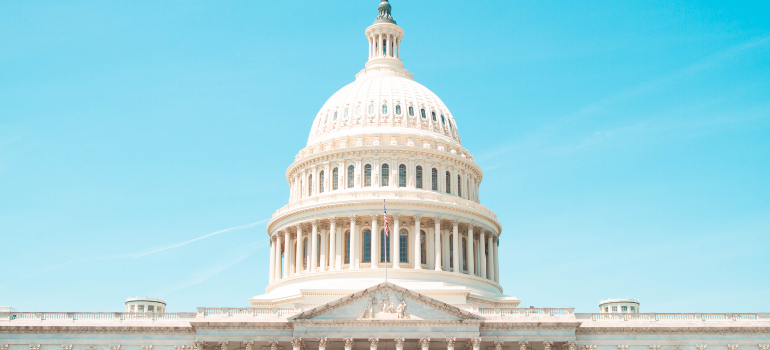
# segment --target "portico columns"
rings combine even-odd
[[[311,220],[311,235],[312,235],[310,240],[311,244],[311,251],[309,255],[311,260],[309,266],[310,267],[309,272],[318,272],[318,230],[317,228],[318,224],[318,220]]]
[[[403,350],[403,346],[405,339],[406,338],[395,338],[394,340],[395,346],[395,350]]]
[[[418,349],[423,350],[429,350],[429,345],[431,338],[421,338],[418,343],[419,345]]]
[[[445,338],[445,342],[446,344],[447,350],[454,350],[455,346],[456,338]]]
[[[357,215],[350,215],[350,253],[349,262],[352,269],[359,269],[359,259],[360,261],[358,250],[358,234],[356,231],[356,223]],[[344,242],[343,245],[344,248]]]
[[[336,217],[329,217],[330,224],[329,237],[329,270],[338,270],[336,255]]]
[[[493,233],[489,232],[491,233],[487,239],[487,250],[488,254],[487,261],[487,278],[494,281],[495,277],[494,261],[495,261],[493,245]]]
[[[369,338],[370,346],[370,350],[377,350],[378,343],[379,339],[377,338]]]
[[[282,269],[281,271],[282,263],[282,248],[281,239],[283,235],[279,232],[275,234],[276,250],[274,258],[274,280],[280,280],[282,277]]]
[[[441,271],[442,269],[441,264],[442,266],[442,256],[441,237],[440,228],[441,218],[437,216],[434,220],[434,244],[435,266],[435,271]]]
[[[304,263],[303,259],[304,255],[303,253],[304,249],[303,245],[304,243],[302,231],[302,225],[296,225],[297,232],[296,239],[297,245],[296,243],[295,264],[295,276],[301,273],[303,269],[303,265]]]
[[[499,257],[498,250],[499,240],[499,236],[497,236],[495,241],[493,245],[494,251],[494,271],[495,269],[494,278],[495,282],[499,283]]]
[[[459,223],[456,219],[452,221],[453,226],[452,249],[452,258],[453,268],[452,272],[461,273],[462,271],[460,264],[460,260],[461,248],[459,244],[459,234],[458,229]]]
[[[269,283],[273,283],[275,280],[275,260],[277,241],[276,243],[272,236],[271,235],[270,240],[270,255],[269,260],[270,258],[269,265]]]
[[[353,350],[354,343],[354,339],[352,338],[343,338],[345,344],[344,345],[344,350]],[[352,259],[351,262],[352,264]]]
[[[371,228],[372,232],[371,235],[371,242],[370,246],[371,250],[370,254],[371,258],[371,268],[377,268],[379,261],[379,256],[380,248],[379,250],[380,236],[378,230],[378,214],[373,214],[369,217],[371,217]]]
[[[319,344],[318,346],[318,350],[325,350],[328,340],[328,338],[324,337],[323,338],[319,338],[317,339]]]
[[[479,250],[479,260],[480,278],[486,278],[486,259],[485,248],[486,244],[485,239],[485,231],[482,227],[479,234],[480,238],[479,241],[480,245]]]
[[[393,214],[394,224],[394,231],[390,233],[392,241],[391,245],[392,249],[391,254],[392,263],[392,267],[396,269],[400,268],[400,223],[399,219],[401,214]]]
[[[283,278],[288,278],[290,275],[290,253],[289,255],[290,247],[290,232],[285,229],[284,234],[283,266]]]
[[[414,269],[422,269],[421,262],[421,254],[420,225],[420,221],[422,217],[421,215],[415,215],[414,238]]]
[[[475,275],[474,264],[475,260],[474,255],[474,240],[473,225],[469,223],[468,229],[467,240],[468,240],[466,245],[467,251],[467,258],[468,260],[467,265],[468,275]]]
[[[479,337],[475,337],[477,338],[471,338],[470,341],[469,341],[472,346],[472,350],[480,350],[481,338]],[[550,350],[549,348],[548,350]]]

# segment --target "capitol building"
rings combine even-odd
[[[575,313],[573,308],[521,308],[519,299],[505,294],[500,283],[499,253],[506,245],[502,226],[491,209],[482,205],[478,193],[484,176],[470,151],[463,147],[457,120],[438,96],[416,81],[400,59],[404,30],[395,23],[388,0],[381,0],[375,22],[364,31],[368,46],[368,60],[353,81],[332,95],[313,118],[308,141],[285,172],[289,188],[288,203],[274,213],[266,228],[270,239],[269,280],[264,294],[244,297],[251,306],[246,308],[200,307],[189,312],[166,313],[166,300],[151,298],[128,298],[123,312],[82,313],[76,312],[24,312],[0,308],[0,350],[445,350],[770,350],[770,313],[644,313],[638,299],[607,299],[598,303],[596,313]]]

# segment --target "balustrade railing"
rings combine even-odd
[[[198,317],[281,317],[290,316],[299,313],[300,311],[288,308],[198,308]]]
[[[429,190],[411,189],[401,189],[393,191],[382,191],[383,187],[375,190],[357,188],[353,189],[343,189],[315,195],[295,201],[280,208],[273,214],[273,218],[294,209],[308,205],[340,200],[353,199],[380,198],[390,198],[394,197],[399,198],[429,200],[445,203],[458,205],[476,210],[489,217],[496,218],[494,212],[482,205],[474,201],[461,198],[456,196],[444,194]]]
[[[478,312],[479,315],[490,318],[504,318],[527,317],[560,317],[574,315],[574,308],[480,308]]]
[[[609,313],[587,314],[580,313],[575,315],[579,319],[590,319],[593,321],[674,321],[689,322],[728,321],[755,321],[763,319],[770,321],[770,313],[631,313],[627,314],[619,313]]]
[[[70,321],[74,322],[79,320],[100,321],[157,321],[186,319],[193,319],[197,315],[194,313],[58,313],[36,312],[13,312],[9,313],[0,313],[0,320],[17,321],[44,321],[48,320],[57,321]]]

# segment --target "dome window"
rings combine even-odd
[[[347,119],[349,114],[349,110],[347,107],[344,111],[344,113],[343,118],[346,119]]]
[[[388,109],[387,104],[383,104],[382,107],[382,114],[386,114],[388,113]]]
[[[319,193],[323,193],[324,191],[324,181],[325,179],[324,174],[325,176],[323,169],[319,174]]]
[[[372,168],[371,164],[366,164],[364,167],[364,187],[370,187],[372,182]]]
[[[349,188],[353,188],[354,186],[354,173],[355,169],[354,165],[350,165],[348,168],[347,175],[347,187]]]
[[[333,117],[333,121],[336,121],[338,113],[339,112],[335,111]]]
[[[327,124],[328,120],[328,112],[325,116],[324,123],[325,124]]]
[[[400,105],[396,105],[395,110],[395,111],[397,115],[401,115],[401,107]]]
[[[446,184],[445,192],[448,194],[450,194],[451,190],[451,176],[449,171],[447,171],[446,174],[445,178]]]
[[[437,170],[436,168],[432,168],[432,172],[431,183],[432,181],[431,187],[433,191],[438,191],[438,175]]]
[[[441,118],[442,124],[446,124],[445,121],[445,119],[443,115],[441,115]]]
[[[339,172],[337,167],[335,167],[332,172],[332,190],[338,190],[338,180]]]
[[[431,113],[432,117],[432,119],[435,123],[436,119],[436,114],[433,110]]]
[[[399,167],[399,182],[398,186],[401,187],[406,187],[407,179],[406,169],[406,165],[404,164],[400,164]]]
[[[356,108],[355,113],[358,116],[362,115],[361,114],[361,107],[359,104]]]
[[[389,165],[387,164],[382,164],[381,167],[381,186],[389,186]]]
[[[422,166],[417,166],[416,169],[416,188],[422,189],[423,187],[423,170]]]
[[[374,108],[373,104],[370,104],[368,109],[368,113],[371,115],[375,114],[374,113]]]
[[[408,109],[409,111],[409,116],[414,116],[414,108],[411,106],[410,105]]]
[[[421,109],[421,114],[422,118],[426,118],[426,114],[425,109]]]

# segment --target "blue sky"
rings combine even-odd
[[[610,297],[638,297],[648,312],[770,312],[770,48],[770,8],[766,2],[688,1],[501,1],[465,2],[392,0],[393,15],[405,31],[402,58],[416,80],[434,91],[454,113],[463,142],[485,172],[480,195],[482,203],[496,212],[504,227],[501,248],[501,282],[507,294],[522,298],[522,306],[575,307],[580,312],[595,312],[599,300]],[[193,311],[196,306],[247,306],[247,299],[265,291],[269,250],[264,222],[289,199],[284,171],[304,145],[314,116],[328,97],[353,79],[366,60],[367,42],[362,31],[375,19],[377,0],[357,1],[123,1],[11,1],[0,4],[0,207],[0,305],[23,311],[121,311],[128,296],[158,296],[169,300],[168,311]]]

